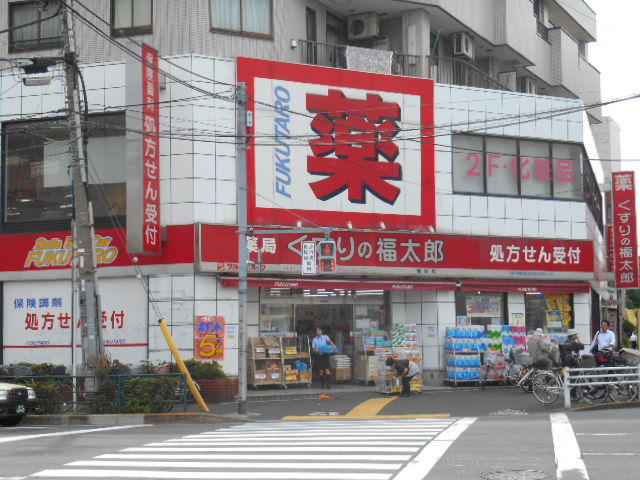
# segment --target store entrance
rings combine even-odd
[[[315,334],[315,329],[320,326],[340,349],[344,350],[345,343],[349,343],[350,333],[353,329],[353,305],[329,305],[325,304],[317,305],[302,305],[295,305],[294,313],[295,319],[295,330],[298,335],[308,335],[312,339]]]

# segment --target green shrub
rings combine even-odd
[[[631,336],[631,334],[635,331],[636,327],[633,323],[626,319],[623,322],[623,331],[626,336]]]
[[[17,365],[30,368],[32,372],[32,375],[37,376],[64,375],[66,375],[66,367],[62,365],[55,365],[48,363],[36,364],[23,362]]]
[[[149,378],[139,377],[131,377],[126,379],[123,386],[122,397],[124,406],[123,413],[161,413],[169,410],[173,404],[166,401],[175,400],[181,383],[179,377],[153,377]]]
[[[65,395],[71,395],[72,388],[71,385],[71,379],[67,380],[63,379],[30,379],[27,377],[23,377],[22,384],[35,390],[38,403],[38,408],[37,413],[42,414],[52,414],[58,412],[64,400],[68,400]]]
[[[204,362],[191,359],[184,362],[191,376],[194,381],[205,380],[226,379],[227,377],[219,363],[215,361],[204,361]],[[171,372],[175,373],[179,373],[178,365],[172,364]]]

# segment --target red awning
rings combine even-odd
[[[332,289],[355,290],[456,290],[456,284],[452,282],[431,282],[406,280],[380,279],[371,279],[363,280],[343,278],[317,279],[319,278],[250,278],[248,281],[249,286],[253,286],[277,288],[310,289]],[[231,287],[238,286],[238,278],[223,278],[222,283],[223,286]]]
[[[591,288],[589,282],[577,282],[565,283],[555,282],[517,282],[495,281],[464,281],[462,285],[462,291],[502,292],[539,293],[589,293]]]

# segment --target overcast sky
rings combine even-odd
[[[597,16],[597,41],[589,46],[589,61],[601,72],[602,100],[607,100],[635,93],[640,92],[640,64],[637,59],[639,55],[636,50],[640,44],[640,32],[637,21],[640,17],[640,0],[586,0],[595,11]],[[613,117],[621,128],[622,159],[639,159],[635,161],[623,162],[622,169],[636,169],[636,179],[640,173],[640,120],[638,112],[640,111],[640,98],[603,107],[604,114]]]

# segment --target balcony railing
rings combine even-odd
[[[439,83],[444,83],[481,88],[504,90],[510,90],[509,88],[501,84],[482,71],[465,60],[457,58],[422,56],[394,53],[392,57],[391,74],[405,76],[430,78]],[[300,62],[307,64],[347,69],[346,45],[333,44],[304,40],[299,40]]]
[[[307,64],[347,69],[346,45],[342,45],[305,40],[299,40],[301,56],[301,62]],[[393,53],[391,69],[391,74],[398,75],[416,77],[420,77],[421,56]]]
[[[502,90],[511,90],[479,69],[463,59],[456,58],[427,56],[426,58],[427,64],[427,75],[437,83],[441,83],[489,89]]]

